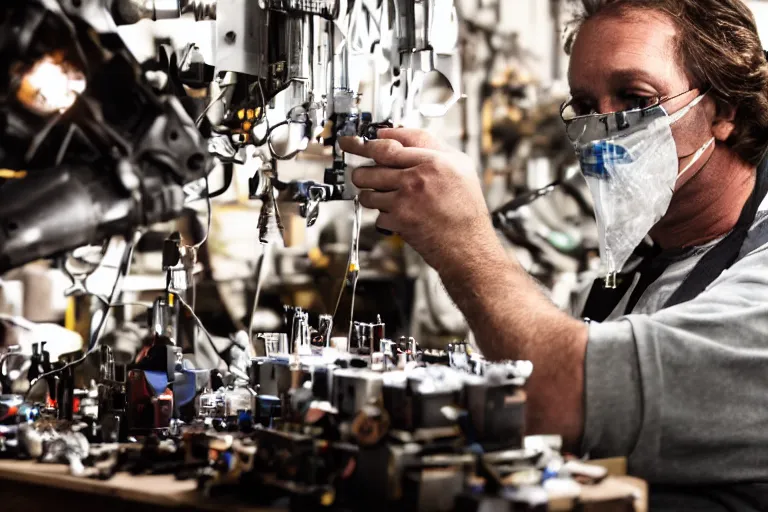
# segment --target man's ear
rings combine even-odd
[[[713,121],[712,131],[713,135],[717,141],[723,142],[727,140],[735,129],[735,123],[736,109],[730,105],[718,103],[716,109],[717,110],[716,115]]]

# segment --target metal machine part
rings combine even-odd
[[[113,350],[109,346],[101,345],[99,353],[100,357],[99,380],[97,387],[99,421],[101,425],[101,436],[103,442],[117,442],[123,437],[125,432],[120,430],[125,428],[126,390],[126,373],[125,366],[116,364]]]
[[[307,355],[311,355],[311,344],[309,327],[308,312],[303,312],[301,308],[295,308],[293,315],[291,324],[290,339],[291,344],[290,349],[290,354]]]
[[[171,342],[175,344],[177,335],[179,309],[173,305],[173,294],[167,296],[158,298],[153,303],[148,320],[148,324],[151,336],[160,336],[167,337]]]
[[[112,8],[112,12],[118,23],[135,23],[143,19],[157,20],[177,18],[185,13],[191,12],[197,21],[217,19],[217,12],[223,11],[226,6],[224,0],[116,0]],[[296,14],[316,15],[331,20],[336,19],[342,10],[346,10],[346,2],[339,0],[268,0],[264,3],[269,9]]]
[[[424,54],[428,60],[427,65],[431,70],[433,66],[432,57],[431,31],[435,7],[435,0],[391,0],[390,21],[395,28],[397,44],[397,50],[400,54],[403,67],[409,68],[413,67],[413,54],[418,58],[422,57],[421,52],[427,52]]]
[[[333,326],[333,315],[320,315],[319,319],[318,334],[322,337],[323,347],[330,347],[330,341],[332,336]]]
[[[455,418],[445,413],[444,408],[455,408],[460,406],[465,382],[463,374],[452,369],[439,366],[420,368],[407,372],[393,372],[385,375],[383,391],[383,401],[385,408],[392,413],[392,428],[411,432],[424,429],[437,429],[455,425]]]
[[[269,358],[252,360],[250,371],[250,386],[257,391],[259,395],[264,395],[282,398],[294,387],[295,381],[291,361],[284,355],[280,358]],[[309,380],[310,376],[308,372],[300,372],[299,377],[300,377],[299,384],[304,381]]]
[[[219,0],[217,8],[216,36],[217,46],[215,67],[219,71],[229,71],[246,74],[255,77],[266,78],[268,71],[268,31],[263,28],[268,26],[269,13],[263,2],[253,2],[246,0]]]
[[[525,393],[520,387],[520,381],[514,379],[494,380],[486,378],[475,378],[466,385],[465,392],[466,408],[469,412],[474,433],[476,437],[475,441],[479,443],[487,450],[493,450],[522,447],[525,425],[525,405],[526,397]]]
[[[361,408],[372,400],[378,400],[382,393],[383,381],[380,373],[362,369],[337,369],[333,375],[332,405],[338,409],[341,418],[353,418]]]
[[[241,414],[252,418],[257,408],[257,394],[246,386],[228,388],[222,388],[216,391],[205,391],[198,398],[198,413],[200,417],[218,421],[213,425],[217,428],[237,429]]]
[[[112,37],[115,24],[101,23],[101,15],[111,18],[100,2],[64,2],[62,12],[45,1],[14,2],[0,30],[16,36],[5,38],[0,49],[3,71],[19,79],[9,80],[0,93],[9,100],[0,105],[4,118],[0,156],[4,167],[25,170],[26,177],[0,186],[0,272],[83,245],[98,243],[113,235],[130,234],[133,229],[177,217],[184,207],[183,185],[207,174],[210,164],[204,139],[176,97],[158,96],[146,81],[140,67],[118,37]],[[69,91],[53,90],[59,82],[41,79],[51,74],[66,74]],[[95,37],[87,30],[74,30],[86,22],[99,36]]]
[[[0,396],[0,456],[5,456],[9,454],[16,455],[19,449],[19,425],[26,420],[22,414],[22,409],[24,405],[24,397],[20,395],[4,394]]]
[[[28,386],[28,381],[25,374],[29,372],[30,364],[29,357],[22,354],[21,346],[17,345],[12,345],[0,353],[0,393],[6,394],[27,392]]]
[[[181,14],[183,4],[189,4],[196,12],[200,11],[201,17],[196,19],[202,19],[206,13],[206,4],[208,4],[208,14],[210,14],[211,8],[214,18],[216,1],[210,1],[194,0],[190,1],[182,0],[116,0],[112,7],[112,13],[118,24],[132,24],[144,19],[154,20],[178,18]]]

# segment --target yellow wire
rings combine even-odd
[[[68,297],[67,301],[67,305],[65,311],[65,329],[76,332],[76,306],[74,297]]]
[[[0,168],[0,178],[5,179],[24,179],[27,175],[27,171],[22,171],[14,170],[10,169]]]

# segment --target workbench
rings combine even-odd
[[[233,501],[221,499],[207,499],[196,490],[196,480],[177,480],[171,475],[133,476],[127,473],[119,473],[109,480],[104,481],[71,476],[67,465],[57,464],[44,464],[34,461],[0,460],[0,510],[4,512],[89,512],[93,511],[108,512],[155,512],[177,510],[216,512],[274,512],[280,509],[269,509],[249,506]]]
[[[126,473],[119,473],[109,480],[103,481],[70,476],[68,466],[59,464],[44,464],[34,461],[0,460],[0,511],[5,512],[129,512],[156,512],[178,510],[213,512],[276,512],[284,509],[249,506],[232,499],[219,498],[215,500],[206,498],[196,490],[196,482],[192,480],[180,481],[169,475],[133,476]],[[643,481],[629,477],[609,477],[599,485],[583,487],[582,502],[595,503],[595,507],[585,506],[585,511],[616,512],[616,508],[596,504],[609,498],[625,496],[629,493],[636,496],[634,512],[647,512],[647,487]],[[552,503],[549,508],[553,511],[571,511],[570,506]],[[619,512],[627,512],[623,506]]]

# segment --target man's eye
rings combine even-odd
[[[650,96],[627,95],[622,98],[624,105],[624,110],[639,109],[645,109],[658,104],[658,98]]]
[[[583,101],[574,100],[570,102],[569,106],[575,116],[582,116],[596,113],[595,109],[591,103]]]

